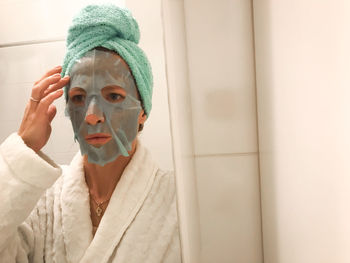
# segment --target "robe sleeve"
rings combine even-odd
[[[0,262],[35,262],[35,254],[42,256],[42,251],[35,253],[35,250],[42,249],[35,246],[43,237],[36,237],[38,234],[35,229],[40,229],[39,217],[41,212],[34,209],[38,202],[45,192],[46,189],[53,185],[53,184],[61,174],[61,168],[57,165],[41,152],[36,153],[26,145],[18,134],[14,133],[7,138],[0,146]]]

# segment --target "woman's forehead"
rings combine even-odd
[[[88,75],[94,72],[104,71],[108,71],[114,75],[119,73],[124,74],[128,73],[131,74],[131,72],[127,64],[119,55],[115,53],[97,50],[92,51],[88,53],[84,56],[76,61],[71,71],[71,76],[75,74],[81,74]]]
[[[126,63],[120,56],[115,53],[97,50],[93,50],[78,60],[72,69],[71,76],[70,88],[79,87],[83,88],[88,92],[95,92],[103,88],[108,85],[113,85],[121,87],[129,94],[137,98],[137,88],[133,77]]]

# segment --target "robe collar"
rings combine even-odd
[[[70,165],[64,170],[64,174],[61,198],[62,206],[62,228],[66,251],[69,262],[107,262],[119,243],[123,235],[135,217],[141,207],[149,192],[153,183],[158,167],[151,157],[150,153],[138,141],[136,150],[131,160],[124,170],[120,179],[112,195],[107,208],[102,218],[94,238],[92,234],[92,224],[90,216],[90,204],[88,188],[85,179],[83,165],[83,158],[79,152],[73,159]]]

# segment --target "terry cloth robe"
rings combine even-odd
[[[89,196],[83,170],[83,157],[78,153],[74,158],[69,166],[58,166],[40,151],[38,155],[25,145],[21,137],[16,134],[12,134],[0,145],[0,262],[6,263],[17,262],[22,263],[26,262],[87,263],[105,263],[109,262],[122,263],[167,262],[176,263],[181,262],[181,254],[177,218],[175,186],[173,173],[167,173],[160,170],[151,158],[149,153],[139,142],[136,152],[123,173],[115,189],[95,235],[92,234],[92,225],[90,214]]]

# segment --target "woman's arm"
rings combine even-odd
[[[33,229],[40,223],[35,221],[35,217],[30,218],[26,223],[24,222],[28,217],[47,188],[51,186],[61,174],[61,169],[40,152],[37,154],[24,143],[20,136],[14,133],[3,142],[0,147],[0,246],[0,262],[12,262],[16,259],[17,262],[31,262],[23,259],[30,257],[28,255],[34,254],[35,246],[35,242],[39,239],[34,236],[41,233],[34,233]]]
[[[19,131],[8,137],[0,146],[0,262],[32,262],[34,257],[36,249],[44,249],[34,246],[38,241],[37,235],[46,233],[38,233],[34,230],[39,222],[36,222],[35,216],[28,217],[47,188],[51,186],[61,174],[61,169],[40,151],[48,140],[51,132],[51,128],[50,124],[55,115],[56,111],[53,101],[62,95],[62,87],[68,83],[69,78],[61,79],[59,73],[62,68],[58,67],[46,73],[40,80],[36,82],[32,90],[32,97],[27,106],[24,115]],[[41,260],[43,251],[37,251],[41,256]]]

